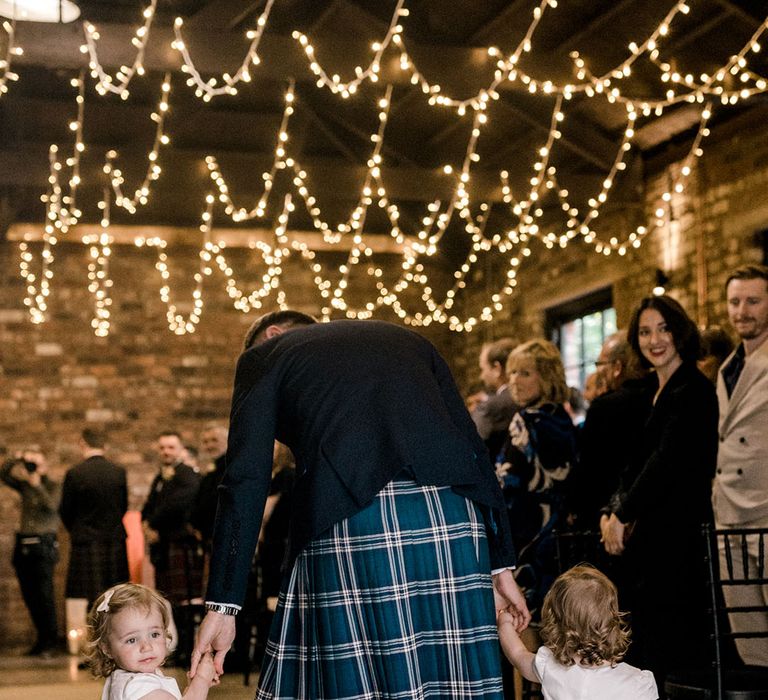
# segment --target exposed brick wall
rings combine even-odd
[[[245,315],[235,310],[224,291],[224,278],[216,272],[204,282],[204,312],[196,333],[177,336],[168,331],[165,306],[159,296],[160,279],[154,250],[117,245],[112,255],[111,276],[114,281],[111,334],[106,338],[97,338],[90,329],[94,302],[87,288],[87,251],[83,245],[62,243],[56,246],[49,321],[36,327],[29,322],[23,302],[24,286],[18,272],[18,245],[0,242],[0,447],[11,451],[38,442],[49,457],[54,478],[62,479],[67,468],[78,461],[77,440],[86,423],[105,428],[110,436],[110,455],[128,469],[131,508],[140,509],[158,465],[151,443],[159,431],[170,427],[181,432],[185,440],[197,445],[201,425],[211,420],[227,421],[234,369],[246,328],[260,312]],[[0,618],[0,646],[15,647],[31,643],[33,634],[10,563],[19,502],[13,491],[0,485],[0,595],[17,614]],[[183,314],[191,310],[191,279],[199,264],[196,247],[169,249],[172,298]],[[319,314],[318,294],[308,269],[296,258],[286,263],[282,285],[292,306],[313,314]],[[228,249],[227,254],[244,286],[257,287],[263,264],[253,251]],[[61,599],[61,627],[63,632],[63,595],[68,546],[66,535],[62,533],[63,558],[57,570],[57,593]],[[425,333],[450,357],[453,335],[438,327]]]

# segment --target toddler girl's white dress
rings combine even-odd
[[[591,668],[577,665],[565,666],[558,662],[549,648],[541,646],[535,656],[534,667],[540,679],[544,700],[633,700],[657,700],[659,696],[653,674],[647,670],[642,670],[625,663],[620,663],[613,667],[609,665]]]
[[[169,693],[178,700],[182,697],[177,683],[175,679],[164,676],[159,669],[154,673],[138,673],[125,671],[117,668],[107,679],[102,694],[101,700],[138,700],[155,690],[163,690]]]

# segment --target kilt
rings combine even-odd
[[[202,547],[193,537],[160,542],[164,558],[155,565],[155,586],[158,591],[165,595],[174,606],[189,603],[202,598],[203,590],[204,557]]]
[[[420,486],[413,481],[397,481],[390,482],[364,510],[338,523],[309,544],[284,579],[260,677],[257,700],[298,698],[336,700],[387,698],[471,698],[502,699],[499,650],[485,528],[475,505],[446,487]]]
[[[91,604],[105,590],[116,584],[128,581],[129,577],[125,538],[111,540],[96,540],[85,542],[72,542],[66,584],[66,598],[86,598]]]

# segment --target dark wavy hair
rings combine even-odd
[[[551,650],[557,661],[565,666],[573,666],[578,656],[580,665],[592,666],[604,663],[617,664],[626,653],[629,643],[628,627],[618,607],[617,588],[605,575],[590,565],[582,564],[567,571],[556,579],[544,600],[542,611],[542,627],[540,632],[543,643]]]
[[[700,357],[700,335],[695,323],[687,314],[682,306],[672,297],[665,295],[645,297],[633,314],[629,324],[627,334],[628,340],[640,363],[646,369],[653,365],[643,356],[639,346],[639,323],[642,312],[647,309],[653,309],[659,312],[663,318],[672,337],[675,348],[684,362],[694,362]]]

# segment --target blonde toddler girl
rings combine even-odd
[[[153,590],[139,584],[125,583],[110,588],[96,600],[89,614],[86,652],[87,662],[95,676],[106,680],[101,700],[206,700],[210,686],[218,682],[210,653],[203,657],[195,675],[182,696],[175,679],[164,676],[160,669],[168,654],[170,607],[165,599]]]
[[[583,697],[592,700],[655,700],[659,697],[653,674],[646,670],[641,670],[620,661],[628,647],[628,634],[619,611],[616,588],[605,575],[588,565],[580,565],[569,570],[555,580],[543,603],[541,636],[544,643],[535,654],[529,652],[516,632],[513,616],[505,612],[499,614],[498,625],[502,649],[509,660],[526,679],[541,684],[544,700],[576,700]]]

